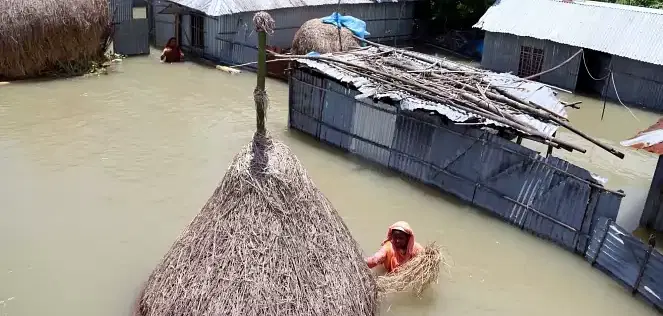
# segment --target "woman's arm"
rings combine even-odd
[[[166,57],[166,53],[171,49],[167,47],[162,51],[161,57],[160,55],[160,60],[162,60],[163,61]]]
[[[374,255],[368,258],[365,258],[365,262],[366,262],[369,268],[373,268],[381,264],[385,261],[387,253],[387,249],[386,245],[380,248]]]

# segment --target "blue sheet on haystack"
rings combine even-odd
[[[334,11],[330,16],[322,18],[323,23],[331,24],[338,27],[339,26],[344,27],[348,29],[355,35],[363,39],[366,35],[370,35],[366,28],[366,24],[363,20],[350,16],[344,16]]]

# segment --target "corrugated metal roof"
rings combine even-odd
[[[337,67],[332,63],[318,60],[298,59],[299,63],[316,70],[332,78],[352,85],[361,93],[356,99],[374,98],[379,99],[386,98],[398,103],[402,109],[413,111],[418,110],[434,111],[456,122],[462,123],[474,118],[482,119],[480,123],[472,123],[478,125],[491,125],[504,127],[505,125],[449,105],[434,102],[416,97],[403,90],[391,89],[370,79],[360,76],[353,72]],[[532,101],[563,117],[567,117],[565,107],[556,97],[552,89],[538,82],[527,81],[510,74],[501,74],[490,72],[484,72],[485,78],[495,86],[499,86],[503,89],[527,102]],[[529,115],[520,113],[512,113],[519,121],[544,134],[550,136],[558,129],[557,125],[541,121]],[[377,55],[378,49],[372,48],[352,53],[332,54],[334,58],[350,61],[357,64],[364,64],[360,57],[370,58]],[[434,58],[438,64],[450,63],[459,69],[470,72],[482,71],[477,69],[430,56],[425,57],[429,59]],[[429,70],[436,66],[402,56],[405,62],[412,64],[418,64],[419,68]]]
[[[263,11],[286,8],[291,8],[309,6],[334,5],[338,4],[338,0],[172,0],[170,1],[205,13],[210,16],[217,16],[247,12]],[[341,5],[352,4],[364,4],[384,2],[398,2],[396,1],[352,0],[342,0]]]
[[[531,37],[594,50],[663,66],[663,10],[589,1],[566,2],[555,0],[497,0],[474,26],[485,31]]]
[[[663,154],[663,117],[658,122],[651,126],[647,129],[639,133],[634,137],[628,140],[620,142],[621,145],[638,149],[642,149],[659,155]]]

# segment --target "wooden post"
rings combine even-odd
[[[274,21],[270,15],[264,11],[260,11],[254,15],[253,22],[258,35],[258,48],[257,81],[256,87],[254,91],[254,98],[256,109],[256,120],[257,128],[256,133],[259,134],[266,135],[265,119],[269,101],[265,89],[265,85],[267,69],[266,62],[267,33],[272,33],[274,28]]]
[[[613,75],[612,74],[612,59],[609,66],[609,74],[603,90],[603,95],[604,101],[602,113],[601,117],[601,121],[603,121],[604,116],[606,107],[607,99],[608,96],[607,93],[609,86],[610,85],[612,81],[611,80]]]
[[[546,155],[547,157],[551,155],[553,151],[553,147],[550,145],[549,144],[547,151],[547,155]],[[552,135],[553,138],[557,136],[556,135],[557,131],[555,131]]]
[[[175,34],[176,42],[178,46],[181,46],[180,37],[179,35],[180,31],[180,14],[176,14],[175,17],[175,31],[174,29]]]

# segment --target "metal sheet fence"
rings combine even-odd
[[[124,55],[134,55],[149,54],[150,50],[149,45],[149,27],[147,19],[136,19],[134,20],[130,20],[116,25],[113,36],[114,52]]]
[[[580,254],[584,254],[592,224],[600,215],[615,219],[621,202],[621,196],[605,189],[595,182],[588,171],[554,157],[541,157],[538,153],[484,130],[441,122],[442,118],[428,114],[407,112],[381,102],[355,100],[357,92],[335,81],[313,72],[298,69],[293,71],[290,81],[289,126],[307,133],[321,140],[383,165],[447,192],[486,210],[510,223]]]
[[[608,218],[600,218],[593,232],[591,241],[587,250],[585,257],[591,264],[609,275],[623,285],[634,294],[639,294],[648,302],[660,311],[663,311],[663,255],[651,246],[646,245]]]
[[[109,10],[112,17],[112,21],[115,25],[123,22],[132,20],[133,16],[133,0],[109,0]]]

